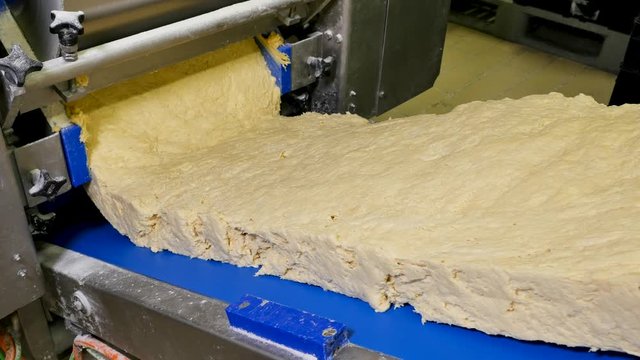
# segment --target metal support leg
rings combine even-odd
[[[54,350],[54,344],[50,333],[48,324],[42,304],[40,299],[30,303],[17,311],[17,315],[22,329],[23,343],[27,348],[33,359],[42,360],[53,360],[57,358]]]

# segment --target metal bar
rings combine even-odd
[[[276,16],[279,11],[310,0],[250,0],[197,16],[107,43],[79,52],[77,61],[67,62],[60,58],[56,58],[45,62],[42,70],[29,76],[25,85],[27,90],[47,87],[89,72],[93,69],[115,65],[129,59],[146,55],[197,39],[206,36],[252,21],[265,17]]]
[[[189,59],[233,42],[242,40],[261,32],[268,31],[277,26],[279,20],[275,18],[265,18],[222,31],[215,34],[157,52],[150,56],[144,56],[128,60],[113,66],[96,69],[89,74],[90,80],[88,87],[83,88],[72,94],[67,91],[61,92],[64,101],[68,102],[77,100],[92,92],[130,78],[182,61]],[[38,99],[33,99],[30,92],[28,99],[33,100],[32,105],[36,102],[36,107],[48,103],[41,100],[38,104]],[[23,111],[27,106],[23,104]]]
[[[246,336],[231,329],[225,313],[226,303],[197,294],[111,265],[70,250],[49,244],[44,244],[39,253],[47,285],[46,303],[51,310],[85,331],[103,339],[136,357],[144,359],[286,359],[295,359],[296,355],[274,346]],[[336,359],[390,359],[379,354],[353,345],[337,354]]]

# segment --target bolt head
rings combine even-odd
[[[77,311],[82,312],[83,310],[83,306],[81,300],[75,296],[74,296],[72,300],[72,308]]]
[[[329,328],[324,329],[322,333],[323,336],[326,337],[330,337],[336,335],[337,331],[337,330],[331,327],[327,327]]]
[[[343,36],[341,34],[337,34],[336,37],[336,41],[338,44],[342,43],[343,39]]]
[[[328,30],[324,32],[324,35],[327,40],[331,40],[333,37],[333,32],[330,30]]]
[[[238,307],[241,309],[243,309],[249,306],[251,304],[247,301],[243,301]]]
[[[71,298],[71,305],[72,309],[73,309],[79,313],[86,315],[88,314],[90,310],[90,306],[88,300],[84,294],[80,291],[75,291]]]

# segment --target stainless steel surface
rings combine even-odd
[[[334,0],[318,16],[317,29],[332,34],[323,41],[323,55],[331,54],[337,59],[336,68],[330,77],[321,80],[312,93],[312,110],[323,112],[351,112],[367,117],[372,117],[407,100],[432,86],[439,72],[449,4],[449,0]]]
[[[223,303],[192,293],[110,265],[95,259],[52,245],[44,245],[39,254],[47,285],[46,303],[53,312],[65,318],[78,327],[115,345],[128,353],[143,359],[191,359],[230,358],[244,359],[251,358],[276,358],[260,350],[250,348],[240,343],[239,336],[229,328]],[[88,303],[82,311],[74,307],[74,297],[79,291],[86,298]]]
[[[30,357],[39,360],[52,360],[57,359],[53,341],[43,307],[40,298],[18,310],[17,314],[22,332],[23,343],[27,348]]]
[[[116,267],[78,253],[53,245],[45,244],[38,253],[42,264],[47,285],[46,303],[53,312],[65,318],[82,329],[111,343],[134,356],[145,359],[295,359],[294,355],[279,348],[260,342],[236,332],[230,328],[225,312],[226,304]],[[335,359],[384,359],[380,354],[356,347],[345,351],[345,356],[339,355]],[[78,294],[82,294],[84,301],[78,301]]]
[[[342,69],[340,73],[340,111],[346,111],[359,114],[367,118],[376,115],[377,96],[379,84],[379,76],[382,66],[382,53],[384,48],[385,22],[388,0],[344,0],[345,11],[344,15],[348,20],[343,23],[344,28],[342,32],[346,51]]]
[[[60,177],[69,178],[66,164],[59,133],[55,133],[47,137],[14,150],[14,156],[25,193],[28,206],[33,207],[47,200],[47,198],[42,196],[30,196],[28,191],[33,185],[31,171],[35,169],[46,169],[52,177]],[[71,185],[68,180],[60,189],[59,193],[61,194],[71,189]]]
[[[387,355],[380,353],[375,352],[352,344],[348,344],[348,345],[338,351],[335,357],[336,360],[393,360],[398,358]]]
[[[394,107],[432,87],[439,73],[445,37],[450,0],[388,0],[385,37],[381,73],[378,87],[376,113],[380,114]]]
[[[309,57],[322,57],[322,33],[318,32],[312,34],[307,38],[292,44],[291,53],[291,67],[292,71],[291,76],[291,85],[292,91],[311,84],[317,80],[312,68],[308,64]]]
[[[37,261],[35,251],[21,199],[21,190],[16,178],[13,165],[3,137],[0,132],[0,273],[4,274],[0,283],[0,304],[0,319],[42,296],[44,289],[40,267]]]
[[[345,7],[349,4],[351,0],[333,0],[324,7],[317,17],[315,29],[324,33],[322,40],[322,44],[323,56],[332,56],[334,59],[334,64],[330,73],[326,76],[320,78],[310,94],[310,110],[323,113],[328,113],[345,112],[344,108],[341,104],[345,96],[346,92],[341,86],[341,75],[344,71],[345,65],[347,61],[344,49],[344,45],[343,25],[349,21],[349,17],[345,15]]]
[[[49,25],[51,22],[50,14],[52,10],[63,10],[63,0],[21,0],[17,1],[9,1],[8,4],[12,14],[26,38],[27,38],[37,58],[42,61],[47,60],[56,56],[58,48],[58,41],[57,36],[49,33]]]

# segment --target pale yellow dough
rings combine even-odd
[[[306,115],[296,118],[278,117],[278,91],[253,43],[249,41],[97,93],[75,105],[74,116],[86,129],[93,180],[87,191],[107,219],[137,245],[246,266],[261,266],[260,272],[312,284],[365,300],[377,310],[409,303],[426,319],[518,338],[620,351],[640,355],[640,106],[606,107],[585,96],[566,98],[558,94],[462,105],[447,115],[426,115],[371,124],[355,116]]]

